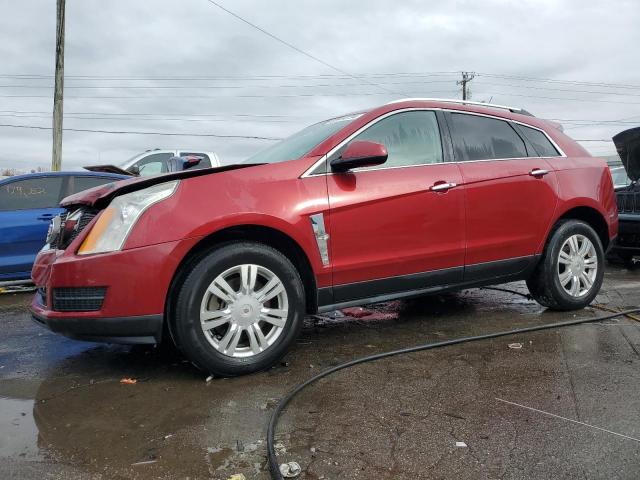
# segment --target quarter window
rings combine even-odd
[[[54,177],[38,177],[6,183],[0,186],[0,211],[53,208],[57,208],[59,200],[63,178],[61,175]]]
[[[532,156],[538,155],[544,157],[552,157],[559,156],[559,153],[544,133],[538,130],[521,125],[517,125],[523,134],[532,145],[535,151],[536,152],[531,152]]]
[[[527,157],[527,151],[524,142],[507,122],[487,117],[474,115],[451,113],[453,131],[455,156],[458,161],[465,161],[495,159]]]
[[[387,148],[388,158],[382,167],[390,167],[416,165],[436,163],[443,161],[443,155],[441,139],[435,112],[431,111],[410,111],[392,115],[379,121],[355,137],[352,141],[363,140],[381,143]],[[346,146],[338,151],[336,156],[340,155]]]

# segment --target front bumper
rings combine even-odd
[[[163,315],[151,315],[130,317],[100,318],[49,317],[39,314],[32,310],[32,318],[38,323],[48,328],[52,331],[74,339],[86,341],[128,344],[156,344],[161,342],[163,326]]]
[[[89,341],[100,341],[112,343],[159,343],[162,335],[165,303],[172,279],[182,260],[199,239],[197,237],[109,253],[81,256],[75,255],[72,251],[50,250],[41,252],[34,263],[32,278],[38,289],[31,305],[31,312],[34,319],[51,330],[69,337]],[[54,292],[71,291],[103,291],[102,302],[87,302],[87,298],[81,298],[82,302],[74,303],[72,299],[65,298],[63,303],[54,301]],[[84,312],[82,305],[89,305]]]
[[[636,252],[640,254],[640,214],[629,214],[621,213],[619,216],[619,233],[613,248],[613,252]]]

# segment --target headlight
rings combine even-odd
[[[117,197],[111,203],[102,213],[83,242],[78,251],[79,255],[109,252],[121,249],[129,233],[143,212],[152,205],[161,201],[172,195],[178,186],[178,181],[164,183]]]

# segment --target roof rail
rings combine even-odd
[[[466,105],[475,105],[507,110],[514,113],[518,113],[530,116],[534,116],[530,112],[518,107],[513,107],[495,104],[456,99],[430,98],[403,98],[386,103],[391,104],[408,101],[433,101],[447,103],[452,103]]]

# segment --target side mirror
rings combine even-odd
[[[140,169],[137,165],[133,165],[127,169],[131,174],[135,176],[139,176],[140,174]]]
[[[353,141],[347,147],[340,157],[333,159],[330,163],[332,170],[338,172],[344,172],[355,168],[379,165],[385,163],[388,157],[388,153],[386,147],[381,144],[369,141]]]

